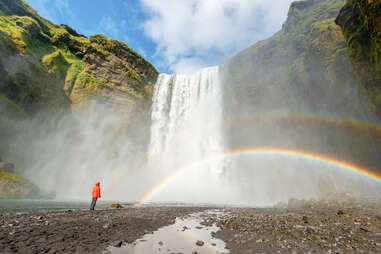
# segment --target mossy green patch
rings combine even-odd
[[[47,68],[49,73],[60,73],[58,74],[66,73],[69,64],[65,58],[62,54],[61,51],[57,51],[49,55],[47,55],[42,58],[42,62],[46,68]]]
[[[141,83],[141,79],[139,75],[132,69],[131,68],[128,72],[129,76],[130,77],[134,79],[139,83]]]
[[[84,69],[86,64],[83,62],[79,60],[73,60],[75,61],[71,61],[71,64],[66,76],[65,85],[65,90],[67,95],[70,96],[70,94],[71,94],[78,77],[80,74]]]
[[[365,90],[370,100],[373,104],[375,112],[381,117],[381,104],[379,100],[381,85],[381,1],[348,0],[336,20],[336,23],[341,26],[348,45],[348,53],[351,58],[354,67],[353,70],[358,80]]]
[[[39,196],[39,191],[38,187],[25,178],[19,175],[15,174],[2,172],[0,170],[0,198],[35,198]]]

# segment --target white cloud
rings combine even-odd
[[[163,59],[169,69],[173,71],[186,72],[196,68],[214,64],[226,57],[230,56],[247,47],[256,41],[264,39],[279,30],[286,17],[291,0],[275,0],[271,1],[265,0],[140,0],[150,14],[144,25],[144,32],[158,45],[155,53]]]

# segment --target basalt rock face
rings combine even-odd
[[[371,122],[376,120],[373,115],[351,69],[351,62],[347,52],[347,44],[340,27],[334,22],[345,0],[307,0],[295,2],[291,5],[287,19],[280,31],[270,38],[257,43],[223,63],[221,68],[226,104],[224,108],[227,117],[239,118],[229,123],[226,127],[230,148],[253,147],[277,147],[302,150],[350,161],[377,169],[381,162],[378,155],[381,147],[377,141],[378,130],[357,127],[349,119]]]
[[[363,87],[373,106],[373,109],[381,119],[381,1],[377,0],[349,0],[341,10],[336,22],[342,29],[348,45],[348,52],[353,64],[353,70],[356,76]]]

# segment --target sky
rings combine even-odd
[[[286,19],[289,6],[292,0],[152,0],[25,0],[42,16],[57,24],[67,24],[78,32],[87,36],[101,33],[109,37],[126,43],[152,63],[160,72],[171,73],[192,73],[204,67],[216,65],[260,40],[266,39],[279,30]]]

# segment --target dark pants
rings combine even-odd
[[[93,198],[91,203],[90,210],[94,210],[97,200],[97,198]]]

